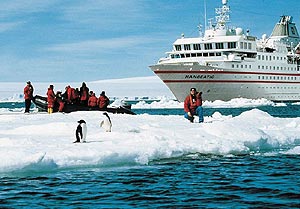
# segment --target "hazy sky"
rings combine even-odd
[[[165,55],[164,53],[171,50],[172,44],[183,32],[186,37],[199,36],[197,25],[204,24],[204,0],[72,0],[0,0],[0,82],[33,80],[33,82],[90,81],[114,78],[121,78],[154,75],[148,66],[156,63],[159,58]],[[231,25],[244,28],[249,28],[253,35],[260,37],[263,33],[270,34],[275,24],[283,14],[293,16],[299,31],[300,23],[300,0],[230,0],[229,4],[231,8]],[[221,0],[206,0],[207,12],[207,18],[214,18],[214,8],[221,5]]]

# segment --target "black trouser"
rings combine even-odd
[[[29,111],[31,104],[31,99],[25,99],[25,113],[29,113]]]

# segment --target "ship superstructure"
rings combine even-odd
[[[216,9],[216,24],[210,24],[206,30],[203,37],[187,38],[183,36],[174,42],[172,51],[167,52],[167,57],[160,59],[157,64],[150,67],[153,71],[168,87],[179,101],[183,101],[192,86],[203,92],[204,100],[214,101],[215,100],[221,100],[225,101],[239,97],[252,99],[265,98],[274,101],[300,101],[300,38],[295,24],[290,16],[282,16],[277,24],[276,24],[270,37],[263,35],[261,39],[252,36],[241,28],[228,27],[230,9],[227,0],[222,0],[222,7]]]

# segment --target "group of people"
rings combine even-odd
[[[50,85],[46,94],[47,94],[48,109],[48,113],[52,113],[55,103],[58,103],[59,106],[58,111],[62,113],[65,103],[70,104],[78,104],[92,108],[97,106],[101,109],[106,109],[110,102],[108,97],[105,95],[105,91],[102,91],[98,99],[94,92],[89,90],[84,81],[81,87],[74,89],[69,85],[65,87],[65,92],[57,91],[55,95],[54,90],[54,86]],[[202,123],[204,120],[203,116],[202,99],[202,92],[197,92],[196,88],[190,88],[190,94],[185,98],[184,103],[184,110],[185,112],[184,117],[193,123],[194,121],[194,116],[199,116],[199,123]],[[27,84],[24,89],[25,109],[25,113],[29,113],[29,110],[31,105],[31,101],[33,97],[33,93],[34,89],[30,81],[27,81]]]
[[[57,91],[55,95],[54,90],[54,86],[50,85],[46,94],[47,94],[48,109],[48,113],[52,113],[55,103],[58,103],[59,106],[58,109],[59,112],[62,112],[64,107],[66,103],[69,104],[74,104],[78,105],[87,106],[91,108],[95,107],[99,107],[101,109],[106,109],[110,102],[109,98],[105,95],[105,91],[102,91],[99,97],[100,98],[97,98],[94,92],[89,90],[89,88],[87,87],[85,82],[83,82],[81,87],[79,88],[73,88],[69,85],[65,87],[65,91],[63,94],[61,91]]]
[[[54,85],[50,85],[46,93],[47,97],[47,104],[48,102],[47,111],[49,113],[53,113],[53,108],[54,110],[55,105],[58,105],[58,111],[61,112],[63,111],[65,104],[72,104],[86,106],[91,108],[95,108],[106,109],[110,102],[109,98],[105,95],[105,91],[102,91],[98,99],[94,92],[89,90],[85,82],[83,82],[81,88],[73,88],[69,85],[65,87],[65,92],[63,93],[60,91],[54,92]],[[30,108],[32,99],[33,99],[33,95],[34,89],[30,81],[27,81],[26,85],[23,90],[25,102],[25,113],[29,113]]]

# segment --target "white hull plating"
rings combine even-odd
[[[203,99],[209,101],[220,100],[227,101],[236,98],[245,98],[254,99],[265,98],[274,101],[300,101],[300,73],[288,74],[276,73],[273,71],[268,72],[252,71],[228,70],[215,68],[207,66],[203,66],[195,64],[193,65],[186,65],[182,64],[176,65],[169,65],[165,64],[163,65],[155,65],[150,67],[156,74],[168,87],[179,101],[183,101],[188,93],[190,88],[194,87],[203,92]]]

